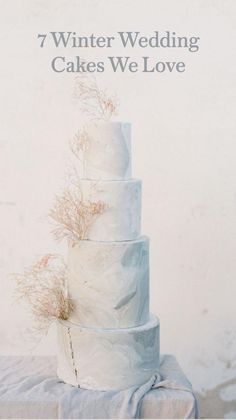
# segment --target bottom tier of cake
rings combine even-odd
[[[151,316],[149,322],[141,326],[132,328],[120,329],[111,329],[85,328],[79,325],[66,321],[58,322],[58,376],[65,382],[81,388],[105,391],[126,389],[135,385],[140,385],[149,380],[152,375],[158,371],[159,365],[159,321],[156,316]]]

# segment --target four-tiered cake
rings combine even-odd
[[[108,122],[88,125],[86,129],[87,142],[88,146],[84,155],[84,173],[80,183],[81,194],[84,200],[104,202],[106,204],[105,211],[94,220],[83,239],[69,245],[68,268],[68,294],[74,305],[74,309],[68,321],[58,321],[58,376],[67,383],[87,389],[106,390],[119,390],[144,383],[158,370],[159,360],[159,322],[157,318],[149,314],[149,239],[145,236],[140,236],[141,206],[141,181],[131,178],[131,124],[118,122]]]

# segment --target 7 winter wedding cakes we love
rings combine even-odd
[[[149,238],[141,235],[141,211],[142,185],[140,180],[132,178],[131,157],[131,124],[109,120],[115,109],[115,101],[99,90],[95,82],[89,85],[79,79],[79,92],[82,105],[92,114],[94,107],[93,100],[99,107],[99,118],[93,118],[80,129],[71,142],[71,149],[76,158],[76,165],[80,167],[81,173],[70,180],[69,186],[56,199],[50,214],[55,224],[53,232],[56,239],[66,239],[68,244],[68,255],[66,264],[61,256],[54,254],[47,254],[21,275],[16,275],[18,296],[25,298],[31,306],[32,311],[40,331],[47,331],[52,322],[56,320],[58,337],[57,354],[58,364],[57,371],[58,377],[65,382],[80,388],[105,391],[125,389],[145,383],[159,370],[159,319],[149,311]]]

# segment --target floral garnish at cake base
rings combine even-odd
[[[33,317],[35,331],[41,333],[47,333],[51,323],[57,320],[68,320],[73,310],[73,305],[72,300],[68,297],[67,280],[67,267],[62,257],[54,254],[46,254],[37,261],[31,266],[25,270],[23,274],[16,274],[14,275],[17,285],[15,291],[15,297],[26,302],[30,310]]]

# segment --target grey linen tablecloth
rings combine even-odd
[[[133,387],[124,391],[114,392],[108,392],[90,391],[76,388],[62,382],[56,377],[56,357],[24,357],[4,356],[0,357],[0,418],[33,418],[90,419],[108,418],[112,419],[139,418],[153,418],[157,419],[166,418],[198,418],[197,403],[192,391],[191,385],[181,370],[175,358],[169,354],[161,357],[160,373],[154,376],[146,383],[140,387]]]

